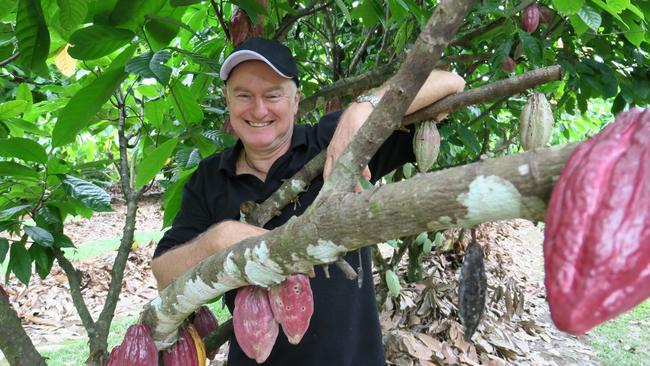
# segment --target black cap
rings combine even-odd
[[[292,79],[299,86],[297,66],[289,48],[279,42],[258,37],[254,37],[238,45],[230,55],[226,59],[220,69],[220,78],[225,81],[228,79],[230,73],[236,66],[245,61],[254,60],[263,61],[272,68],[280,75],[288,79]]]

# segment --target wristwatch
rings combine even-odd
[[[371,104],[373,108],[376,108],[379,103],[381,99],[381,98],[373,94],[365,94],[358,96],[355,100],[356,104],[357,103],[369,102]]]

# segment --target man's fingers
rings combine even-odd
[[[362,175],[366,181],[370,181],[371,177],[371,173],[370,170],[368,166],[367,166],[363,169],[362,174]]]

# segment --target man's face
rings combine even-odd
[[[230,73],[226,88],[226,99],[230,115],[230,121],[233,128],[246,147],[250,149],[271,150],[290,145],[293,128],[294,116],[296,115],[300,96],[294,82],[281,76],[265,63],[260,61],[247,61],[240,64]]]

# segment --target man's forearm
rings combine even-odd
[[[151,265],[153,273],[157,281],[159,292],[165,288],[185,272],[206,258],[221,251],[226,249],[236,243],[247,238],[260,235],[268,231],[265,229],[242,223],[235,221],[225,221],[211,227],[201,235],[189,242],[166,252],[158,257],[153,259]]]

